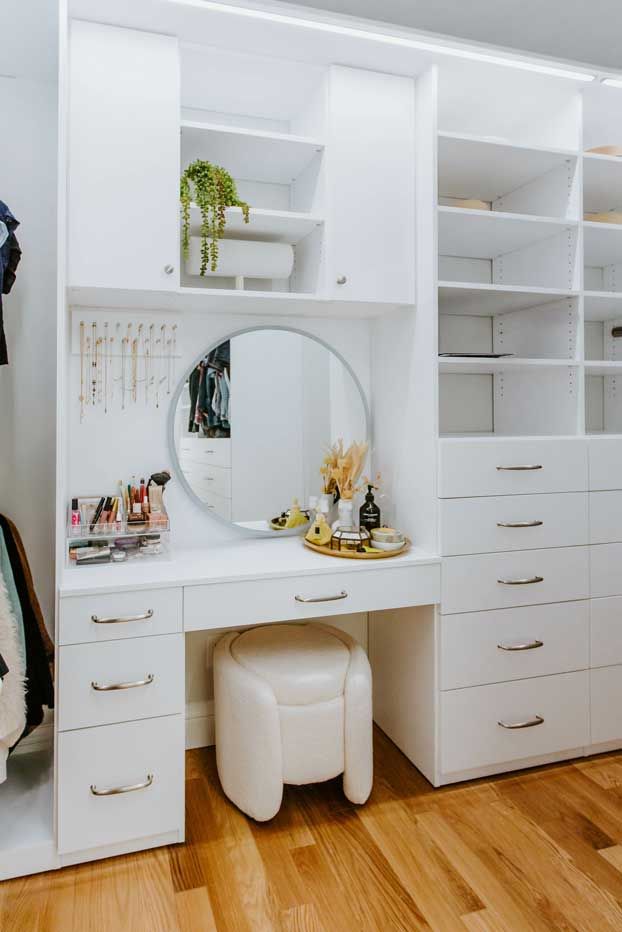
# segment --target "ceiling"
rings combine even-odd
[[[525,51],[552,57],[589,63],[616,70],[622,69],[622,3],[618,0],[525,0],[513,0],[297,0],[298,5],[393,23],[422,30]]]

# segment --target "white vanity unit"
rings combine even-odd
[[[622,398],[617,389],[616,321],[622,322],[622,227],[582,219],[584,214],[620,204],[622,162],[582,150],[613,141],[622,115],[622,91],[602,86],[592,71],[281,4],[212,3],[206,0],[70,0],[62,5],[60,45],[61,113],[58,341],[57,669],[54,754],[21,755],[0,794],[0,808],[17,814],[0,839],[0,878],[175,842],[184,839],[184,748],[210,742],[210,728],[192,724],[192,709],[211,715],[209,648],[226,628],[323,617],[354,631],[369,652],[374,678],[374,719],[434,785],[622,746],[622,573]],[[317,452],[342,435],[369,442],[368,475],[383,474],[382,516],[413,538],[413,550],[394,559],[367,562],[332,559],[305,550],[298,536],[269,539],[268,523],[300,490],[301,502],[319,491]],[[173,529],[166,559],[85,568],[67,565],[67,502],[166,468],[174,474],[164,496]],[[294,257],[289,277],[195,275],[180,251],[179,174],[197,157],[229,169],[252,213],[246,226],[240,208],[227,209],[226,240],[289,245]],[[84,383],[84,353],[76,334],[84,322],[132,341],[152,326],[163,335],[150,398],[128,398],[111,350],[111,404],[80,403],[109,389]],[[215,434],[194,430],[192,384],[204,356],[230,342],[231,413]],[[250,352],[236,357],[234,342],[248,336]],[[279,333],[266,352],[253,339]],[[189,233],[199,233],[198,209],[192,206]]]

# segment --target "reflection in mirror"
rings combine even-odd
[[[345,446],[368,439],[367,409],[359,384],[342,358],[316,339],[293,331],[261,328],[231,337],[206,353],[189,372],[178,389],[172,427],[175,465],[198,504],[221,518],[251,530],[269,532],[271,521],[292,507],[295,498],[305,510],[311,497],[322,493],[320,468],[329,446],[340,437]]]

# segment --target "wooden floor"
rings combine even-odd
[[[253,824],[225,799],[218,784],[213,750],[190,751],[187,758],[187,844],[94,863],[0,884],[0,932],[248,932],[254,930],[345,932],[434,929],[479,931],[572,930],[579,932],[622,931],[622,755],[617,754],[434,791],[382,733],[376,732],[376,772],[374,792],[365,808],[354,807],[343,798],[339,780],[313,787],[287,788],[281,813],[269,824]]]

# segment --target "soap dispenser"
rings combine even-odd
[[[369,483],[367,493],[365,497],[365,501],[361,507],[359,513],[359,519],[360,527],[370,531],[381,526],[381,513],[379,507],[375,502],[373,492],[374,486]]]

